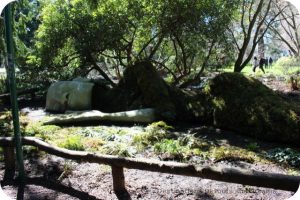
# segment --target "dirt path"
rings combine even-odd
[[[221,182],[198,178],[180,176],[135,170],[125,170],[126,187],[131,199],[141,199],[145,200],[164,199],[176,199],[180,200],[184,199],[188,200],[199,199],[213,200],[236,199],[254,199],[283,200],[289,198],[294,193],[284,191],[254,187],[245,186],[238,184],[234,184]],[[27,160],[26,165],[27,173],[31,176],[42,176],[56,183],[56,187],[60,187],[59,183],[77,190],[72,192],[63,189],[59,192],[36,185],[26,185],[24,192],[24,200],[39,200],[46,199],[50,200],[101,199],[107,200],[112,199],[118,199],[112,189],[112,178],[109,167],[97,164],[81,163],[82,164],[64,160],[53,156],[49,156],[41,160]],[[271,172],[285,173],[284,169],[270,165],[258,165],[252,166],[247,163],[240,162],[235,164],[231,163],[222,162],[217,165],[235,166],[239,165],[248,168]],[[17,194],[17,188],[14,186],[3,186],[5,193],[14,198]],[[69,171],[60,183],[57,179],[67,167]],[[3,170],[1,170],[0,176],[3,177]],[[40,185],[46,184],[41,181]],[[122,200],[127,198],[118,198]]]
[[[108,166],[88,163],[78,163],[53,156],[43,156],[39,158],[36,154],[30,159],[26,159],[25,163],[26,173],[29,177],[44,177],[34,182],[35,185],[31,184],[26,186],[24,190],[24,200],[37,200],[46,199],[50,200],[101,199],[105,200],[114,199],[143,199],[147,200],[160,199],[184,199],[189,200],[196,199],[219,200],[229,199],[234,200],[245,199],[249,200],[264,199],[283,200],[292,196],[293,192],[246,186],[239,184],[226,183],[205,179],[181,176],[136,170],[129,170],[125,169],[125,174],[126,186],[129,196],[121,197],[117,197],[113,191],[111,170]],[[282,173],[286,175],[287,171],[283,168],[272,164],[252,164],[241,161],[221,161],[213,165],[217,166],[221,165],[225,167],[240,167],[246,169],[253,169],[266,172]],[[14,186],[4,186],[3,189],[10,197],[16,199],[18,187]],[[1,161],[0,166],[0,176],[2,179],[4,172],[4,165]],[[205,165],[212,165],[212,163],[202,163]]]

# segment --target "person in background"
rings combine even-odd
[[[272,66],[273,60],[271,56],[269,59],[269,68],[273,67]]]
[[[269,60],[267,56],[264,60],[264,64],[266,70],[267,69],[269,68]]]
[[[264,68],[265,60],[263,57],[261,57],[259,63],[259,67],[263,72],[265,74]]]
[[[253,64],[253,68],[252,69],[254,73],[255,71],[257,66],[258,67],[259,66],[259,62],[256,56],[254,58]]]

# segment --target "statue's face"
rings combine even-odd
[[[66,110],[90,110],[91,108],[91,97],[92,89],[94,85],[95,84],[87,82],[71,81],[58,81],[60,82],[53,83],[48,90],[47,94],[46,103],[46,110],[51,111],[59,112],[63,112]]]

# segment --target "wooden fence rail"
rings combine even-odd
[[[126,191],[124,173],[123,168],[143,170],[157,172],[179,175],[197,177],[214,180],[233,183],[262,187],[291,191],[296,191],[300,182],[300,176],[296,176],[261,172],[253,170],[248,170],[236,168],[206,167],[197,166],[189,164],[174,162],[166,162],[148,159],[141,159],[118,157],[119,156],[102,155],[80,151],[73,151],[53,146],[34,137],[24,137],[22,140],[23,145],[29,145],[37,147],[38,149],[57,156],[78,161],[110,165],[112,168],[113,184],[114,190],[117,194]],[[11,150],[14,148],[10,148],[14,145],[14,139],[11,137],[0,137],[0,146],[7,150]],[[4,159],[12,161],[11,153],[9,157]],[[11,172],[11,167],[7,167],[7,169]]]
[[[30,94],[32,99],[33,98],[34,98],[36,92],[43,90],[40,88],[31,88],[29,89],[22,89],[18,91],[17,90],[17,94],[18,96],[23,95]],[[3,93],[5,94],[0,94],[0,99],[6,98],[10,97],[10,93]]]

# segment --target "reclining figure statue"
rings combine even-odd
[[[119,82],[116,87],[110,87],[106,85],[75,81],[54,83],[49,89],[47,96],[47,102],[46,109],[50,111],[62,112],[63,113],[67,110],[74,110],[72,111],[97,110],[87,114],[83,112],[58,116],[52,123],[57,123],[61,124],[81,121],[102,120],[110,120],[140,122],[150,122],[156,120],[162,120],[170,123],[179,122],[190,122],[200,125],[213,126],[262,139],[270,141],[274,141],[287,142],[295,144],[300,142],[300,105],[285,98],[264,85],[259,81],[253,78],[247,77],[239,73],[222,73],[211,79],[199,90],[185,90],[170,86],[162,79],[151,62],[145,61],[141,61],[127,67],[123,74],[123,78]]]

